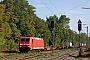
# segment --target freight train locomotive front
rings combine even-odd
[[[26,36],[21,36],[23,37],[20,37],[19,47],[19,51],[22,52],[24,51],[27,52],[30,50],[36,49],[37,50],[44,50],[44,40],[42,38],[32,37],[28,36],[30,37]]]

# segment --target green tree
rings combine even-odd
[[[29,3],[25,0],[7,0],[6,5],[6,10],[7,12],[10,16],[9,22],[10,26],[12,29],[13,35],[12,33],[13,39],[17,39],[16,38],[18,35],[17,34],[19,34],[19,35],[19,37],[21,32],[21,35],[25,36],[29,35],[30,36],[42,37],[42,35],[45,41],[45,44],[47,44],[46,41],[48,41],[50,37],[49,38],[50,32],[49,34],[50,30],[49,32],[48,27],[47,25],[43,19],[37,17],[36,14],[34,14],[36,8],[34,6],[27,4]],[[20,33],[19,33],[19,29],[20,31]],[[16,31],[17,33],[16,35]]]
[[[70,19],[65,16],[67,15],[61,15],[57,22],[57,26],[58,25],[56,30],[59,30],[57,31],[58,33],[58,40],[60,43],[58,44],[62,45],[65,45],[65,42],[68,40],[67,35],[69,34],[68,30],[70,29],[69,24]]]
[[[35,31],[35,36],[44,38],[45,44],[46,45],[48,45],[48,42],[50,38],[50,34],[51,35],[49,30],[48,27],[48,26],[44,20],[40,18],[36,17],[34,20],[35,24],[34,23]]]
[[[11,36],[12,35],[10,35],[12,31],[8,22],[9,20],[9,16],[6,15],[5,10],[6,5],[2,3],[1,5],[0,3],[0,14],[1,12],[0,17],[0,30],[1,28],[0,35],[0,40],[1,44],[0,42],[0,48],[4,48],[3,47],[5,48],[6,39],[9,40]]]
[[[32,15],[34,15],[34,11],[35,13],[34,9],[36,8],[31,5],[30,6],[26,0],[7,0],[6,5],[6,9],[11,9],[11,12],[15,13],[14,14],[10,16],[12,17],[14,17],[10,19],[16,18],[18,19],[14,21],[14,22],[19,30],[20,30],[21,35],[25,36],[28,35],[32,35],[32,29],[35,30],[31,27],[34,26],[29,23],[33,22],[30,20],[34,20],[30,18],[32,18]]]

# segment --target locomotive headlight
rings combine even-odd
[[[29,45],[28,46],[29,48]]]
[[[20,47],[22,47],[21,44]]]
[[[22,45],[24,44],[19,44]]]

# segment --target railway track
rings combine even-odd
[[[34,58],[45,56],[46,55],[41,54],[43,55],[39,54],[41,55],[32,56],[21,58],[17,60],[30,60]]]
[[[62,60],[69,59],[70,57],[74,57],[78,56],[78,51],[70,51],[60,54],[56,55],[58,56],[53,56],[46,58],[47,54],[52,54],[52,52],[48,52],[43,54],[39,54],[34,56],[30,56],[18,59],[19,60],[36,60],[34,59],[39,60],[40,60],[41,57],[41,60]],[[72,59],[74,59],[74,58],[70,58]]]
[[[16,60],[31,60],[37,58],[45,57],[47,54],[51,54],[53,52],[49,51],[47,53],[43,53],[33,56],[29,56],[22,58]]]
[[[47,60],[64,60],[71,59],[75,59],[73,58],[78,56],[78,51],[72,51],[62,54],[60,54],[56,56],[45,59]]]

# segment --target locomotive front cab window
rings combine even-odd
[[[24,42],[29,42],[29,38],[22,38],[21,41]]]
[[[29,42],[29,38],[26,38],[26,42]]]
[[[25,40],[25,38],[21,38],[21,42],[24,42]]]

